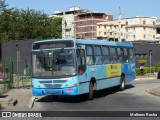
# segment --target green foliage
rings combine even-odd
[[[154,67],[155,65],[155,70],[158,71],[160,71],[160,62],[156,63],[155,64]]]
[[[0,37],[0,42],[4,42],[14,40],[34,39],[44,39],[57,38],[61,38],[61,23],[62,25],[61,20],[62,22],[61,18],[54,18],[56,19],[48,18],[48,16],[46,14],[41,12],[42,11],[37,11],[30,9],[25,10],[21,9],[15,9],[17,8],[11,9],[6,9],[7,5],[4,0],[0,0]]]
[[[5,9],[6,11],[6,7],[9,5],[7,5],[5,0],[0,0],[0,15]]]
[[[151,73],[158,72],[160,69],[160,67],[158,67],[158,69],[155,67],[151,67]],[[150,67],[144,67],[144,75],[148,73],[150,73]],[[141,72],[140,68],[136,68],[135,71],[136,69],[136,75],[140,75],[141,73]]]
[[[136,68],[135,71],[136,71],[136,75],[140,75],[141,74],[141,70],[138,68]]]
[[[139,64],[144,66],[147,62],[147,60],[138,60],[138,62]]]

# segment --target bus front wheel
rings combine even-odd
[[[120,83],[121,81],[119,88],[120,91],[123,91],[125,88],[125,77],[123,76],[121,76],[121,80]]]
[[[89,100],[93,100],[94,99],[93,95],[94,93],[93,88],[93,84],[94,83],[90,82],[89,89],[88,98]]]

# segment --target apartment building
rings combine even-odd
[[[158,19],[156,23],[156,40],[160,41],[160,19]]]
[[[112,21],[113,19],[113,15],[104,13],[90,11],[86,11],[86,13],[81,13],[76,15],[75,18],[75,38],[93,39],[97,39],[97,23],[100,22]]]
[[[57,17],[61,17],[62,19],[62,38],[73,38],[75,37],[75,33],[73,32],[75,32],[74,19],[75,14],[82,13],[86,12],[85,11],[80,9],[79,7],[71,7],[70,6],[69,11],[62,12],[58,11],[57,11],[53,14],[50,16],[54,18]]]
[[[62,38],[77,38],[92,39],[96,39],[97,37],[97,27],[96,27],[98,22],[104,22],[108,21],[113,20],[113,15],[104,13],[96,12],[84,9],[80,9],[79,7],[72,7],[68,10],[70,11],[54,13],[51,17],[62,17]]]
[[[101,22],[97,23],[97,38],[106,38],[110,40],[111,41],[118,41],[118,39],[121,39],[123,41],[142,42],[151,41],[156,41],[156,36],[155,38],[156,32],[156,22],[157,18],[153,17],[154,18],[144,17],[134,17],[132,18],[128,18],[120,20],[122,21],[117,20],[106,22]],[[121,28],[118,27],[121,26]]]

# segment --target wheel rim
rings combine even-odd
[[[125,85],[124,80],[122,80],[122,84],[121,85],[122,89],[123,89]]]

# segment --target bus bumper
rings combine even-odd
[[[52,88],[49,89],[45,88],[32,88],[32,92],[33,96],[37,96],[52,95],[77,95],[78,93],[78,87],[71,87],[67,88],[60,88],[54,89],[56,88],[52,89],[54,88],[50,89]]]

